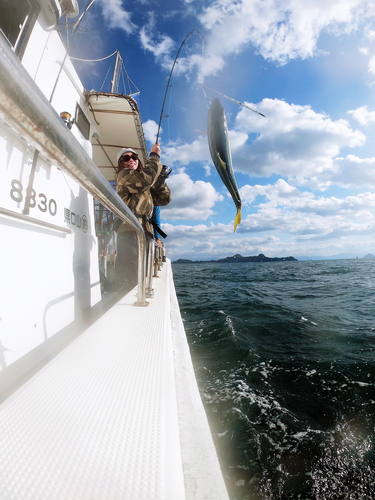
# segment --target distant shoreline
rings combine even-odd
[[[222,259],[216,260],[209,260],[205,261],[199,260],[194,261],[187,259],[179,259],[171,263],[174,264],[185,264],[208,263],[233,263],[256,262],[278,262],[293,261],[297,262],[299,260],[291,256],[287,257],[267,257],[263,254],[259,254],[258,256],[252,256],[244,257],[238,254],[231,257],[227,257]]]

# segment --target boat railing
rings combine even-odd
[[[164,261],[165,261],[165,254],[164,247],[156,242],[155,243],[155,247],[154,266],[154,272],[153,277],[156,278],[158,277],[158,273],[161,269]]]
[[[151,245],[146,241],[146,237],[142,227],[138,220],[120,198],[92,160],[80,145],[25,69],[18,58],[4,38],[0,36],[0,111],[6,118],[6,122],[19,133],[38,151],[45,156],[53,163],[72,177],[95,198],[136,232],[138,240],[138,293],[136,305],[143,306],[147,305],[146,294],[150,296],[152,273],[148,272],[148,282],[146,286],[146,253]]]

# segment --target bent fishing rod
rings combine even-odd
[[[192,30],[184,39],[180,46],[176,56],[174,60],[167,84],[163,102],[158,128],[156,140],[155,142],[158,143],[158,139],[160,131],[161,123],[163,116],[165,103],[167,95],[170,85],[170,83],[174,68],[177,62],[177,60],[182,49],[182,48],[186,43],[187,39],[191,36],[195,34],[197,34],[202,38],[202,42],[204,40],[204,36],[197,30]]]

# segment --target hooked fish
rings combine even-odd
[[[211,156],[216,169],[232,197],[236,207],[237,211],[234,224],[234,233],[237,226],[241,221],[241,212],[242,204],[233,170],[228,133],[227,123],[224,109],[219,99],[215,98],[211,103],[208,114],[208,142]]]

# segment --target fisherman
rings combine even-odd
[[[128,148],[122,148],[117,155],[118,167],[118,172],[116,180],[116,190],[119,195],[142,224],[146,237],[153,238],[153,231],[152,216],[154,205],[165,206],[171,202],[171,190],[165,182],[171,171],[160,163],[160,157],[161,153],[160,144],[156,143],[152,146],[149,158],[144,167],[135,150]],[[120,280],[134,287],[137,282],[137,270],[138,260],[137,251],[138,247],[136,233],[123,222],[118,229],[117,259],[116,266],[118,270]],[[160,228],[157,228],[158,232],[162,232]]]

